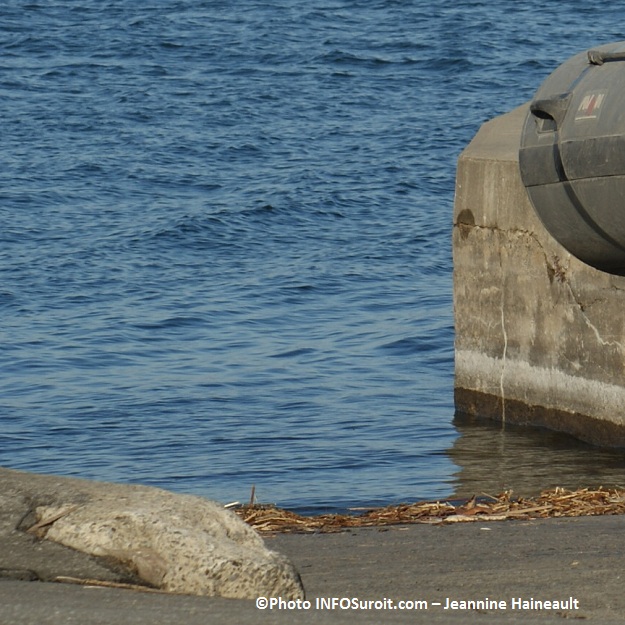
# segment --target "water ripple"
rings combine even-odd
[[[426,3],[420,0],[242,1],[235,10],[225,1],[139,3],[128,0],[55,1],[7,0],[2,5],[0,85],[3,147],[0,174],[0,299],[5,337],[0,352],[3,434],[0,438],[0,465],[120,481],[140,481],[224,500],[244,499],[254,483],[260,498],[294,507],[333,508],[448,495],[454,490],[453,349],[450,229],[456,157],[483,121],[525,101],[552,67],[579,49],[620,37],[618,23],[575,0],[545,3],[539,12],[523,3]]]

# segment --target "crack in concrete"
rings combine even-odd
[[[598,343],[604,347],[616,347],[621,353],[625,353],[625,347],[622,342],[614,340],[605,340],[602,336],[599,330],[590,320],[584,310],[583,306],[576,297],[570,284],[567,281],[567,286],[583,320],[592,331],[594,334]]]
[[[501,361],[500,392],[502,404],[501,418],[502,424],[502,428],[505,427],[506,419],[506,404],[504,380],[506,369],[506,364],[508,341],[505,319],[505,280],[504,263],[502,250],[503,246],[500,246],[499,258],[501,275],[501,302],[500,306],[501,318],[501,327],[504,341],[503,350]]]
[[[502,412],[501,416],[502,422],[505,426],[506,416],[506,406],[504,382],[506,363],[508,340],[505,323],[504,304],[504,292],[502,288],[501,309],[501,323],[504,342],[501,367],[500,386],[500,392],[502,403]]]
[[[560,266],[558,257],[554,257],[558,264],[554,267],[537,237],[528,233],[536,242],[539,246],[545,257],[545,262],[548,269],[551,268],[554,272],[560,284],[564,284],[571,297],[571,298],[584,322],[591,329],[595,336],[598,343],[604,347],[616,347],[621,353],[625,353],[625,345],[619,341],[613,340],[614,341],[605,340],[596,326],[590,319],[585,311],[586,307],[574,291],[573,286],[568,275],[570,267],[569,263],[564,267]],[[598,297],[594,301],[600,301]]]
[[[574,290],[573,285],[568,275],[570,266],[567,263],[567,267],[558,267],[562,271],[562,275],[558,282],[565,285],[568,292],[576,308],[587,327],[591,329],[598,343],[603,347],[616,347],[621,353],[625,353],[625,346],[622,342],[615,340],[605,340],[600,331],[591,320],[585,311],[586,307]],[[591,303],[595,303],[602,300],[596,297]],[[545,256],[545,260],[549,267],[549,259]]]
[[[621,353],[625,354],[625,344],[620,341],[604,339],[600,331],[585,312],[585,307],[576,294],[570,281],[567,275],[569,267],[564,268],[560,267],[554,268],[546,251],[542,243],[536,233],[525,229],[519,228],[503,229],[496,226],[490,226],[475,224],[454,224],[455,227],[475,228],[481,230],[497,231],[508,236],[512,234],[518,236],[526,236],[533,240],[543,253],[546,267],[556,273],[562,270],[563,274],[558,276],[558,282],[566,285],[567,289],[581,316],[585,323],[594,334],[598,343],[604,347],[610,347],[617,348]],[[507,337],[504,323],[503,310],[503,291],[502,293],[502,318],[501,323],[504,336],[504,358],[507,347]],[[615,285],[611,285],[611,288],[618,290],[624,290]],[[501,388],[503,394],[503,372],[502,370]],[[505,401],[502,393],[503,409],[505,413]],[[503,278],[503,262],[500,255],[500,261],[502,264],[502,280]]]

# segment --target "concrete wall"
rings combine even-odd
[[[527,105],[484,124],[458,161],[453,234],[455,327],[455,398],[457,411],[512,423],[545,426],[602,445],[625,446],[625,279],[595,270],[570,255],[543,227],[529,200],[519,174],[518,151]]]

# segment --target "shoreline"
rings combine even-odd
[[[79,623],[83,625],[161,623],[183,622],[192,625],[209,622],[267,624],[280,622],[329,624],[423,622],[436,624],[491,623],[495,613],[497,622],[561,624],[563,618],[580,618],[605,624],[621,622],[625,605],[620,574],[625,548],[617,539],[625,529],[625,491],[613,490],[548,491],[541,499],[481,498],[453,504],[446,502],[408,504],[377,509],[351,516],[329,515],[308,518],[261,506],[239,508],[238,514],[255,514],[267,547],[287,557],[300,574],[306,599],[270,598],[264,608],[253,600],[148,591],[142,584],[114,587],[128,581],[126,572],[109,567],[104,561],[27,533],[32,506],[74,495],[105,493],[128,497],[143,487],[31,474],[0,469],[0,620],[17,625]],[[526,609],[473,610],[468,607],[487,598]],[[281,531],[259,517],[262,512],[289,516]],[[302,531],[301,520],[318,524]],[[516,523],[494,523],[502,517],[514,519]],[[559,609],[546,609],[558,600]]]
[[[415,523],[437,525],[460,523],[592,516],[625,515],[625,489],[599,487],[595,489],[587,488],[572,490],[557,487],[543,491],[538,497],[523,497],[513,498],[508,491],[495,496],[484,495],[466,500],[449,500],[427,501],[368,509],[360,514],[337,514],[303,515],[271,505],[251,504],[230,507],[239,517],[261,534],[276,532],[287,533],[334,532],[349,528],[368,527],[379,527]]]

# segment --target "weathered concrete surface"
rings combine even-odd
[[[625,314],[625,278],[597,271],[573,257],[549,235],[537,217],[519,177],[518,152],[527,105],[486,123],[462,154],[458,163],[453,235],[454,276],[456,408],[459,412],[510,422],[550,427],[598,444],[625,446]]]
[[[147,583],[162,590],[181,593],[250,599],[260,595],[300,598],[304,596],[299,575],[285,557],[267,549],[261,537],[235,515],[218,504],[199,497],[176,494],[147,486],[111,484],[28,474],[0,469],[0,500],[2,511],[0,530],[19,553],[29,552],[28,558],[12,557],[9,548],[0,566],[0,576],[31,579],[53,579],[64,576]],[[41,568],[30,552],[44,549],[58,561],[54,571],[45,562]],[[51,549],[51,540],[75,550]],[[99,558],[77,556],[78,552]]]

